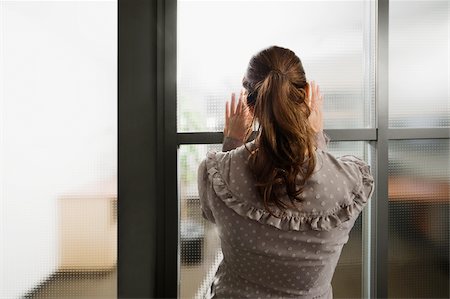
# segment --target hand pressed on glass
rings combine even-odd
[[[242,90],[239,97],[238,102],[236,107],[235,93],[232,93],[231,102],[231,108],[228,100],[226,103],[225,120],[224,136],[233,138],[244,142],[245,137],[250,127],[252,120],[252,116],[246,103],[246,93]]]
[[[235,93],[232,93],[231,104],[231,108],[228,100],[226,103],[224,136],[233,138],[243,142],[245,142],[245,137],[247,132],[251,125],[253,116],[247,104],[245,90],[242,90],[239,97],[237,105],[236,104]],[[315,81],[311,81],[308,87],[308,92],[307,103],[311,110],[311,113],[308,119],[315,133],[323,131],[323,96],[320,92],[319,86],[317,85]]]
[[[311,81],[308,92],[308,105],[311,109],[311,113],[308,119],[309,119],[311,126],[316,133],[323,130],[323,111],[322,113],[323,105],[323,95],[321,95],[319,87],[315,81]]]

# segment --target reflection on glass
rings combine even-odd
[[[389,298],[449,298],[449,219],[450,199],[449,195],[450,183],[450,153],[449,140],[405,140],[391,141],[389,147]]]
[[[394,127],[450,127],[450,75],[449,71],[450,65],[450,1],[431,0],[429,1],[389,1],[389,126]]]
[[[286,47],[294,51],[302,60],[308,79],[317,81],[324,96],[325,128],[357,128],[373,126],[374,86],[374,1],[178,1],[177,14],[177,60],[178,132],[199,131],[221,131],[224,124],[224,102],[229,99],[231,92],[240,92],[242,79],[251,56],[263,48],[273,45]]]
[[[116,298],[117,226],[117,17],[117,1],[0,1],[0,232],[0,298]]]
[[[205,156],[208,150],[213,149],[219,151],[222,145],[181,145],[178,154],[181,218],[180,237],[181,247],[180,263],[180,298],[200,298],[209,286],[222,257],[220,247],[220,241],[216,233],[214,226],[202,217],[198,195],[197,184],[197,173],[198,165]],[[361,297],[362,249],[362,217],[356,221],[348,242],[344,247],[332,282],[333,286],[334,297],[339,298]],[[345,154],[352,154],[368,161],[368,145],[364,142],[330,142],[329,151],[336,156],[341,156]]]

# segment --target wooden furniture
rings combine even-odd
[[[109,181],[97,183],[82,190],[63,195],[58,198],[58,230],[59,240],[58,244],[59,250],[59,271],[95,271],[110,270],[116,266],[117,258],[117,204],[116,177],[112,177]]]

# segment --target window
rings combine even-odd
[[[225,101],[229,99],[232,91],[238,93],[241,88],[241,81],[251,56],[263,48],[272,45],[278,45],[292,49],[301,58],[308,79],[318,81],[324,96],[325,129],[369,129],[375,127],[375,2],[366,1],[332,2],[318,1],[178,1],[177,14],[177,133],[182,137],[197,137],[195,144],[180,144],[178,156],[180,215],[180,285],[179,296],[183,298],[199,298],[209,285],[221,259],[220,245],[213,226],[202,218],[198,199],[196,173],[199,163],[209,149],[221,150],[221,144],[209,144],[208,136],[215,136],[214,140],[221,141],[219,131],[223,130]],[[367,246],[361,217],[355,225],[351,239],[343,251],[333,283],[335,296],[350,297],[360,297],[362,293],[363,275],[363,261]],[[330,151],[337,155],[352,154],[374,162],[374,150],[372,144],[362,141],[337,141],[330,143]],[[356,287],[348,288],[349,283]]]
[[[117,1],[0,1],[0,212],[0,298],[84,298],[96,296],[116,298],[117,225]]]
[[[195,182],[189,187],[187,172],[195,168],[208,147],[220,149],[224,119],[224,104],[232,92],[239,92],[246,67],[251,56],[264,47],[278,45],[292,49],[302,60],[308,79],[316,80],[325,94],[325,129],[332,137],[331,150],[335,155],[354,154],[370,162],[376,178],[376,189],[371,203],[364,211],[352,232],[351,241],[344,249],[333,280],[335,297],[448,297],[448,248],[449,172],[449,131],[450,108],[449,73],[450,6],[448,1],[230,1],[189,1],[177,0],[177,126],[180,185],[179,199],[181,206],[181,235],[185,237],[191,222],[198,222],[197,230],[206,238],[215,238],[212,228],[197,215],[188,213],[197,210]],[[181,249],[181,276],[179,296],[198,296],[209,282],[221,257],[217,241],[206,241],[197,249],[194,264],[184,264],[186,257],[192,256],[191,246]],[[352,287],[340,289],[337,285],[350,285],[345,279],[353,279]]]
[[[389,199],[388,211],[389,223],[389,252],[388,256],[389,272],[388,295],[392,298],[406,297],[435,298],[449,298],[449,248],[450,156],[448,135],[450,123],[450,75],[448,71],[450,67],[450,5],[448,1],[390,1],[389,8],[389,125],[394,130],[411,128],[411,133],[401,139],[389,141],[388,149]],[[425,139],[417,139],[413,130],[426,132]],[[441,136],[439,128],[448,134]]]

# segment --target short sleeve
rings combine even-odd
[[[371,169],[369,164],[363,160],[355,156],[351,155],[345,155],[337,159],[348,165],[351,169],[352,176],[354,177],[355,182],[355,186],[352,192],[359,197],[361,204],[365,205],[372,196],[374,191],[374,179],[372,174]]]
[[[197,178],[198,182],[198,186],[199,198],[203,217],[213,223],[215,223],[215,220],[209,204],[209,194],[214,193],[212,183],[209,179],[208,176],[206,164],[206,158],[200,164],[198,170],[198,176]]]

